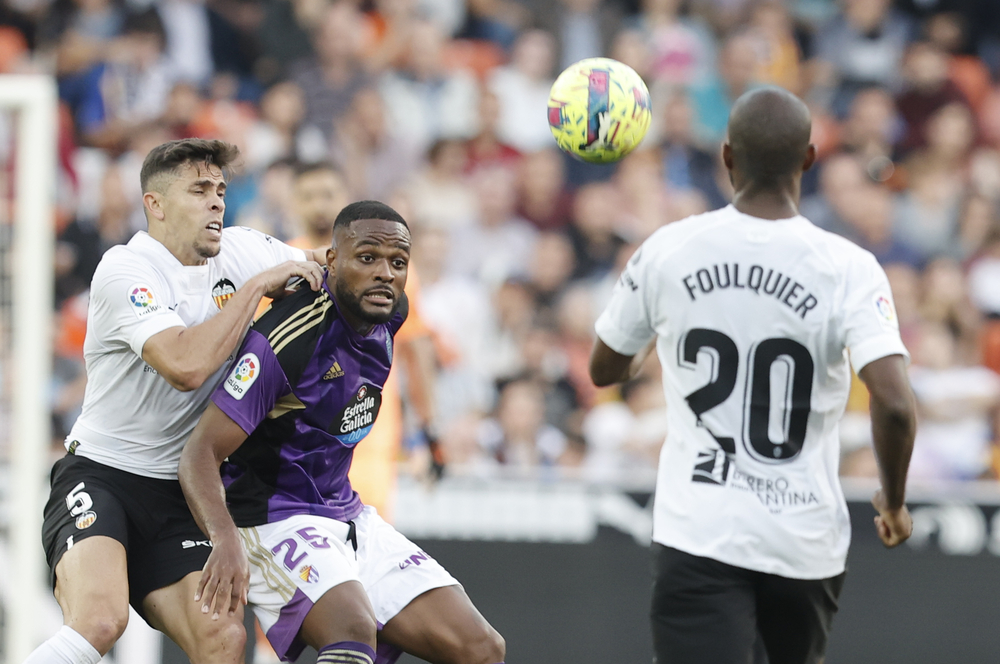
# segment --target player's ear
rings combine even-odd
[[[817,150],[815,144],[810,144],[807,148],[805,159],[803,163],[802,170],[807,171],[815,163],[817,156]]]
[[[330,273],[332,274],[335,272],[334,265],[336,257],[336,249],[333,247],[331,247],[326,250],[326,265]]]
[[[724,142],[722,146],[722,156],[723,162],[726,168],[731,171],[733,167],[732,152],[730,144],[728,142]]]
[[[158,192],[154,191],[148,191],[143,194],[143,205],[146,210],[148,215],[162,221],[165,217],[163,207],[162,195]]]

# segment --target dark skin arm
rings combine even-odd
[[[219,471],[220,464],[241,445],[247,437],[243,429],[213,403],[210,403],[184,448],[179,467],[178,476],[188,504],[200,528],[213,543],[213,549],[204,569],[194,600],[203,600],[202,613],[212,612],[215,620],[224,609],[233,615],[240,603],[246,604],[249,584],[249,565],[241,544],[238,532],[226,505],[225,491]]]
[[[655,346],[655,338],[636,355],[630,356],[619,354],[606,345],[601,339],[597,338],[593,347],[590,360],[589,370],[591,378],[595,385],[599,387],[605,387],[613,384],[626,382],[637,375],[643,363]]]
[[[895,547],[907,539],[912,532],[912,520],[905,504],[905,484],[916,428],[916,402],[907,377],[905,359],[900,355],[893,355],[872,361],[858,373],[870,392],[870,408],[874,449],[878,464],[882,489],[876,492],[872,502],[879,513],[875,518],[875,524],[880,538],[886,547]]]

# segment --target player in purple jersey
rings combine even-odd
[[[361,503],[347,479],[354,448],[372,428],[381,403],[381,391],[392,364],[393,336],[406,318],[408,305],[404,292],[410,248],[409,229],[400,215],[383,203],[365,201],[344,207],[334,225],[334,247],[328,250],[326,286],[318,293],[305,289],[273,305],[249,331],[230,374],[214,393],[211,404],[185,447],[178,475],[197,522],[215,544],[195,598],[206,612],[236,611],[241,601],[252,603],[266,635],[282,659],[293,661],[307,644],[319,650],[319,662],[358,664],[395,661],[401,650],[441,664],[496,664],[506,656],[503,639],[483,618],[455,579],[439,564]]]

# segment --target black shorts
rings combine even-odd
[[[45,508],[42,537],[54,587],[56,566],[67,549],[86,538],[99,535],[115,539],[125,547],[127,556],[130,603],[143,618],[142,601],[150,592],[173,584],[192,572],[201,570],[211,552],[211,544],[198,527],[187,505],[178,481],[148,478],[110,467],[83,457],[67,454],[52,467],[50,496]]]
[[[838,599],[846,573],[822,580],[799,580],[744,569],[654,543],[652,548],[654,580],[651,613],[653,641],[657,664],[745,664],[761,660],[754,650],[766,650],[768,664],[819,664],[823,660]]]

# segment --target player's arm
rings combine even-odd
[[[172,327],[150,337],[142,347],[142,359],[153,368],[173,387],[182,391],[190,391],[198,388],[217,371],[236,348],[244,332],[252,321],[261,296],[282,297],[289,279],[303,277],[314,291],[320,290],[324,278],[321,266],[311,261],[300,262],[288,261],[261,273],[250,279],[228,301],[223,309],[208,321],[192,327]]]
[[[238,449],[247,437],[246,431],[214,403],[210,403],[184,448],[178,471],[178,476],[188,504],[200,528],[213,543],[213,550],[205,567],[193,601],[203,601],[202,613],[212,612],[214,620],[228,606],[229,616],[234,614],[240,602],[246,605],[249,582],[249,570],[247,558],[242,548],[238,532],[226,504],[225,490],[219,469],[223,461]]]
[[[905,505],[905,484],[916,428],[916,403],[907,375],[905,358],[901,355],[891,355],[869,362],[858,373],[870,392],[870,408],[874,449],[878,464],[882,488],[871,501],[880,514],[874,518],[878,534],[886,547],[894,547],[906,540],[912,532],[912,521]]]
[[[655,346],[655,339],[651,341],[635,355],[626,355],[616,352],[598,337],[595,342],[590,359],[589,371],[592,380],[597,387],[604,387],[612,384],[625,382],[635,377],[638,373],[649,354]]]

